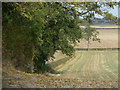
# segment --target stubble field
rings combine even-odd
[[[96,41],[92,41],[91,39],[90,44],[90,48],[118,48],[118,29],[97,29],[98,32],[99,30],[99,35],[98,36],[100,39],[101,43],[100,43]],[[83,39],[83,40],[80,41],[80,44],[79,42],[75,48],[87,48],[87,41]]]

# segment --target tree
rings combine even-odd
[[[33,53],[33,44],[32,40],[33,38],[29,36],[32,36],[32,33],[30,27],[32,24],[32,23],[29,19],[28,17],[27,19],[24,13],[23,14],[24,10],[23,8],[20,8],[22,5],[25,5],[25,3],[3,3],[2,6],[3,13],[1,14],[3,15],[2,18],[2,26],[3,24],[2,29],[3,29],[2,32],[2,42],[3,46],[2,44],[3,55],[3,59],[7,58],[13,62],[14,62],[15,67],[20,69],[26,72],[31,72],[32,61]],[[21,6],[19,6],[20,4]]]
[[[46,60],[47,62],[50,57],[54,57],[53,56],[56,50],[60,50],[65,54],[71,56],[72,56],[73,50],[74,52],[73,46],[68,43],[74,43],[81,38],[81,30],[77,24],[76,19],[76,17],[71,17],[75,14],[73,12],[72,15],[68,12],[70,11],[66,9],[65,10],[63,6],[61,7],[62,4],[60,3],[49,3],[49,5],[45,8],[49,8],[50,10],[48,14],[47,16],[46,14],[46,19],[45,17],[46,23],[43,25],[46,27],[43,27],[42,34],[42,42],[44,43],[40,44],[42,45],[36,44],[35,47],[37,51],[37,53],[34,59],[35,62],[34,67],[35,65],[34,71],[38,73],[39,71],[40,73],[42,68],[43,69],[42,71],[43,73],[46,69],[45,64]],[[45,68],[43,68],[44,66]]]
[[[83,31],[83,38],[87,40],[88,42],[88,49],[89,51],[90,39],[92,39],[93,41],[97,41],[100,42],[100,39],[97,37],[99,33],[100,32],[96,31],[96,29],[91,27],[88,25],[88,27],[87,25]]]
[[[107,20],[111,20],[111,23],[117,23],[116,20],[117,17],[113,16],[111,13],[105,12],[105,17],[103,17]]]
[[[120,22],[118,17],[116,17],[115,22],[118,26],[119,25],[119,21]]]
[[[3,43],[2,47],[4,57],[7,58],[6,55],[13,61],[15,62],[15,67],[20,67],[27,72],[31,72],[30,68],[33,64],[34,66],[34,72],[36,73],[45,72],[47,69],[45,63],[50,59],[48,58],[53,57],[53,56],[56,50],[60,50],[65,54],[71,56],[73,55],[74,49],[72,43],[75,45],[82,37],[81,32],[82,34],[82,31],[78,24],[79,20],[77,19],[81,16],[82,17],[87,21],[91,22],[91,18],[94,17],[94,13],[97,13],[101,15],[103,14],[102,10],[100,10],[101,6],[104,5],[111,7],[117,3],[112,3],[82,2],[78,3],[74,2],[43,2],[34,2],[36,3],[30,2],[13,2],[15,3],[9,2],[7,2],[2,4],[3,11],[2,16],[3,16],[2,20],[3,26]],[[77,9],[81,9],[81,13],[79,10]]]
[[[73,45],[68,44],[71,42],[74,43],[81,38],[81,31],[75,19],[75,17],[71,17],[74,15],[75,11],[74,10],[72,14],[68,12],[70,11],[66,9],[65,9],[63,5],[60,3],[3,3],[3,12],[4,10],[3,17],[3,50],[6,51],[4,54],[9,53],[7,54],[13,58],[11,59],[16,59],[18,60],[14,63],[19,63],[15,66],[19,67],[23,67],[27,68],[29,66],[28,61],[29,59],[32,63],[33,60],[34,68],[34,72],[39,73],[39,72],[43,72],[46,70],[45,63],[49,58],[53,56],[56,50],[60,50],[64,53],[70,56],[71,56],[74,50],[72,46]],[[35,6],[34,8],[30,6]]]

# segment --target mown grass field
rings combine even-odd
[[[118,88],[118,82],[117,77],[118,73],[117,68],[118,58],[117,60],[118,55],[118,51],[88,51],[90,52],[84,51],[76,51],[75,56],[70,59],[65,60],[65,58],[69,58],[64,56],[59,56],[59,57],[56,61],[52,61],[55,62],[52,64],[55,64],[56,63],[60,65],[56,67],[56,69],[58,72],[62,72],[59,74],[54,74],[54,75],[50,73],[43,74],[27,73],[20,71],[15,69],[9,61],[9,64],[5,64],[5,65],[2,70],[2,87],[5,88]],[[62,63],[59,62],[59,60],[61,61],[62,59]],[[64,58],[65,62],[63,62],[63,60]],[[52,63],[51,61],[50,63]]]
[[[86,79],[90,80],[88,79],[104,80],[108,80],[117,81],[118,79],[118,51],[116,50],[112,51],[112,50],[108,51],[77,51],[75,52],[75,56],[76,57],[72,58],[65,63],[55,68],[55,70],[63,74],[61,76],[64,78],[79,78]]]

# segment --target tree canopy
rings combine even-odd
[[[80,27],[79,28],[79,24],[78,20],[80,16],[84,17],[84,20],[88,21],[89,23],[92,21],[91,18],[94,17],[94,14],[97,13],[104,16],[104,12],[100,9],[102,5],[104,5],[113,8],[113,5],[117,5],[117,3],[109,2],[110,3],[90,2],[81,2],[77,3],[73,2],[12,2],[7,2],[2,4],[3,11],[2,15],[3,33],[3,57],[5,58],[9,58],[15,62],[16,69],[18,67],[24,68],[23,70],[27,72],[31,72],[32,68],[33,65],[34,67],[34,72],[38,73],[46,71],[46,67],[45,65],[46,61],[48,61],[50,57],[54,57],[53,56],[56,51],[56,50],[60,50],[65,54],[71,56],[73,55],[74,49],[73,44],[75,45],[82,37],[82,31]]]

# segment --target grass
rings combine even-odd
[[[55,61],[49,63],[48,66],[49,64],[51,68],[55,68],[60,65],[65,63],[71,58],[64,55],[63,55],[60,57],[58,57],[60,58],[55,60]]]
[[[58,68],[57,69],[59,73],[60,69],[62,74],[54,74],[54,76],[44,74],[26,73],[15,69],[10,62],[8,62],[4,63],[2,71],[2,82],[3,88],[118,88],[118,83],[116,80],[115,82],[116,78],[116,76],[115,76],[106,70],[105,66],[109,66],[110,70],[113,71],[112,73],[117,74],[118,72],[113,72],[117,70],[115,66],[117,65],[117,51],[88,51],[90,52],[84,51],[78,51],[75,53],[75,57],[69,59],[67,56],[66,58],[61,56],[61,58],[53,63],[51,63],[51,65],[56,64],[58,64],[53,67],[55,67],[58,65],[62,64],[63,65]],[[100,80],[97,80],[93,79],[94,78],[99,78],[99,76],[106,78],[105,80],[103,80],[100,78]],[[115,80],[106,80],[108,77],[112,78],[113,79],[114,77]],[[81,71],[79,73],[79,71],[81,67]],[[68,74],[66,74],[70,72],[72,73]],[[56,76],[56,75],[60,75],[61,76]],[[80,78],[76,78],[77,77],[82,77]],[[73,77],[75,78],[71,78],[72,77]],[[91,78],[92,76],[92,79],[90,79]],[[114,62],[113,60],[114,58]],[[95,68],[94,66],[95,64]],[[112,62],[114,63],[111,63]],[[108,63],[110,64],[107,64]]]
[[[67,74],[67,73],[71,74],[70,76],[71,78],[74,72],[77,75],[73,75],[77,78],[93,79],[108,80],[117,80],[118,78],[118,52],[117,50],[109,51],[105,50],[107,51],[76,51],[76,57],[69,60],[69,62],[65,63],[64,63],[64,59],[60,60],[59,62],[59,59],[56,64],[54,61],[54,64],[58,65],[57,63],[62,63],[63,65],[62,64],[59,68],[55,69],[59,72],[63,72],[61,73]],[[66,62],[68,60],[66,59],[65,59]],[[67,75],[64,76],[67,77]],[[52,66],[52,63],[51,64]]]

